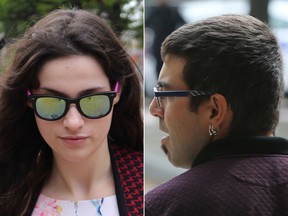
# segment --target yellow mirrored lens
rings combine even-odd
[[[110,101],[108,96],[104,95],[95,95],[93,96],[89,96],[81,99],[80,102],[80,106],[83,113],[88,116],[93,117],[97,117],[101,116],[106,115],[110,108]]]
[[[49,97],[41,97],[43,98],[38,98],[36,102],[36,109],[38,114],[42,117],[46,119],[56,119],[63,115],[63,114],[65,110],[65,101],[61,99],[57,98]]]

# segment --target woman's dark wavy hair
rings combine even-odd
[[[185,25],[175,31],[164,40],[161,52],[163,59],[167,54],[184,58],[186,62],[183,72],[183,81],[192,89],[206,91],[212,93],[219,93],[224,95],[233,113],[233,117],[230,129],[229,136],[251,136],[260,135],[266,132],[271,131],[275,132],[279,117],[279,107],[281,99],[283,95],[283,66],[282,59],[278,43],[273,33],[266,24],[248,15],[230,15],[213,17],[194,23]],[[193,97],[191,100],[191,110],[196,111],[200,104],[208,98],[206,97]]]
[[[12,45],[7,59],[13,61],[2,76],[0,106],[0,215],[10,216],[31,215],[34,206],[42,187],[43,183],[50,173],[53,158],[52,152],[39,133],[34,117],[33,110],[26,105],[27,101],[26,91],[30,88],[36,88],[40,85],[37,78],[40,67],[47,61],[55,58],[76,55],[87,55],[94,56],[102,65],[110,81],[111,89],[118,80],[122,89],[120,101],[115,105],[109,135],[109,142],[143,151],[143,127],[142,116],[141,74],[136,71],[136,66],[124,49],[115,34],[105,21],[94,14],[83,10],[59,10],[52,12],[29,29],[22,38]]]

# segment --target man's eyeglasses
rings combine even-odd
[[[161,97],[183,97],[192,96],[190,97],[201,96],[210,95],[209,93],[199,90],[184,90],[166,91],[159,91],[157,87],[154,87],[154,95],[156,99],[158,107],[161,108],[163,108],[161,100]]]
[[[61,118],[66,115],[66,114],[69,109],[69,104],[75,104],[78,111],[85,117],[91,119],[96,119],[101,118],[109,114],[112,108],[113,100],[118,92],[118,83],[117,81],[114,91],[110,91],[91,94],[72,99],[58,96],[44,95],[32,94],[28,89],[27,94],[29,99],[31,99],[34,111],[38,117],[44,120],[51,121],[59,120]]]

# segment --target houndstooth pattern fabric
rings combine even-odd
[[[143,215],[143,153],[132,149],[124,148],[118,147],[120,146],[112,145],[114,155],[117,165],[118,172],[120,179],[124,192],[124,196],[129,216],[139,216]]]

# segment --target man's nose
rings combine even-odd
[[[157,101],[155,97],[154,97],[151,102],[149,108],[149,110],[151,114],[152,115],[156,117],[163,118],[163,114],[164,112],[163,108],[158,107]]]

